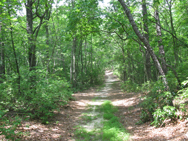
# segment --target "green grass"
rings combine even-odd
[[[119,118],[114,115],[115,111],[116,113],[118,109],[112,105],[111,101],[105,101],[101,106],[97,107],[98,110],[96,111],[99,111],[105,120],[103,122],[103,127],[99,128],[96,128],[91,131],[88,131],[82,127],[78,127],[76,131],[75,132],[75,136],[77,137],[76,141],[95,141],[99,140],[106,141],[124,141],[129,139],[129,134],[125,129],[121,123],[119,122]],[[85,118],[90,120],[90,116],[89,114],[84,114]],[[91,119],[95,120],[94,119],[92,116]]]
[[[101,99],[99,97],[95,97],[91,100],[94,102],[98,99]]]
[[[87,113],[83,113],[81,117],[81,119],[85,121],[86,122],[91,122],[91,121],[96,119],[100,116],[98,115],[94,115]]]
[[[122,141],[127,140],[129,139],[129,135],[125,129],[124,129],[123,125],[119,122],[119,118],[114,115],[115,111],[116,113],[118,109],[111,104],[111,101],[105,101],[101,106],[100,110],[104,112],[103,117],[105,119],[106,119],[103,124],[104,124],[103,128],[102,129],[103,135],[102,139],[105,141],[107,140],[110,141]]]

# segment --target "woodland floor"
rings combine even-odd
[[[139,121],[140,110],[139,105],[141,93],[132,93],[122,92],[120,88],[120,84],[117,80],[111,87],[108,91],[108,97],[104,99],[111,100],[114,106],[117,106],[119,110],[116,114],[120,119],[120,121],[128,131],[130,134],[130,141],[188,141],[188,120],[180,121],[176,123],[171,123],[167,121],[167,123],[165,127],[156,128],[152,126],[150,126],[150,122],[140,125],[134,124]],[[91,88],[82,92],[78,92],[73,95],[75,99],[74,101],[70,101],[66,107],[61,107],[60,112],[56,112],[56,114],[49,124],[47,125],[40,124],[38,121],[26,121],[22,122],[22,126],[17,130],[25,133],[21,136],[22,140],[31,140],[36,141],[34,140],[41,141],[45,140],[52,141],[76,141],[74,136],[75,126],[80,122],[82,113],[86,112],[87,107],[88,105],[96,95],[98,88]],[[111,77],[117,79],[116,77],[110,74],[105,78]],[[2,136],[0,136],[0,140],[2,140]]]

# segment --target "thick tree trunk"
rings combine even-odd
[[[159,50],[159,54],[160,52],[162,63],[161,61],[162,67],[162,68],[165,74],[167,73],[167,68],[166,64],[165,55],[164,47],[162,43],[162,36],[161,38],[162,35],[160,23],[159,12],[158,11],[158,7],[157,7],[154,13],[156,21],[156,27],[157,35],[159,38],[158,42]]]
[[[142,0],[142,10],[143,16],[144,30],[144,35],[148,42],[149,42],[149,35],[148,24],[147,9],[146,4],[146,0]],[[150,55],[148,51],[146,49],[145,51],[145,65],[146,71],[147,81],[150,81],[151,79],[151,68]]]
[[[35,69],[36,63],[36,55],[35,51],[36,47],[35,39],[33,29],[33,1],[31,0],[27,0],[26,5],[25,3],[26,7],[26,12],[27,28],[28,44],[28,50],[29,66],[29,71],[32,72],[30,78],[29,77],[30,81],[30,87],[31,93],[36,94],[36,76],[34,72],[36,68]],[[28,100],[32,99],[32,96],[31,98],[29,94],[28,96]]]
[[[26,12],[27,26],[28,39],[29,45],[29,63],[30,71],[35,70],[36,62],[35,49],[36,47],[34,39],[33,26],[33,14],[32,7],[33,3],[32,0],[27,0],[26,8]]]
[[[155,54],[154,53],[154,52],[147,39],[142,35],[138,29],[137,25],[136,24],[130,11],[123,0],[118,0],[122,6],[132,26],[134,31],[140,40],[141,41],[142,41],[144,45],[145,45],[153,60],[155,64],[155,65],[159,72],[162,78],[164,85],[167,91],[168,90],[169,90],[168,82],[167,82],[165,74]]]

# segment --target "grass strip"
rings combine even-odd
[[[90,131],[88,131],[82,127],[79,127],[75,132],[76,137],[77,137],[76,141],[90,141],[88,140],[95,141],[99,140],[106,141],[125,141],[129,139],[129,134],[125,129],[121,123],[119,122],[119,118],[114,115],[115,111],[116,113],[118,109],[112,105],[111,101],[104,101],[102,105],[98,107],[98,111],[102,114],[100,115],[103,116],[104,120],[102,124],[103,124],[103,127],[99,128],[95,128],[94,130]]]

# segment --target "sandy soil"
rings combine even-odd
[[[111,100],[114,106],[117,106],[119,110],[116,114],[116,116],[120,117],[120,121],[128,131],[131,135],[131,141],[188,141],[188,120],[180,121],[176,123],[167,123],[165,127],[156,128],[152,126],[150,126],[150,122],[140,125],[135,125],[136,122],[139,121],[140,109],[139,105],[140,99],[139,97],[143,94],[137,93],[130,93],[122,92],[120,88],[120,83],[116,77],[109,72],[107,72],[106,78],[112,77],[111,78],[116,81],[111,87],[108,91],[108,95],[105,99]],[[83,92],[79,92],[74,94],[75,101],[70,101],[68,105],[60,108],[60,112],[56,112],[55,117],[51,120],[49,125],[45,125],[41,124],[37,121],[24,121],[17,131],[21,131],[25,133],[21,136],[19,138],[24,141],[28,140],[39,141],[75,141],[74,137],[75,125],[80,122],[80,118],[82,113],[86,112],[87,106],[96,95],[98,93],[97,88],[91,88]],[[2,140],[4,136],[0,136],[0,140]]]

